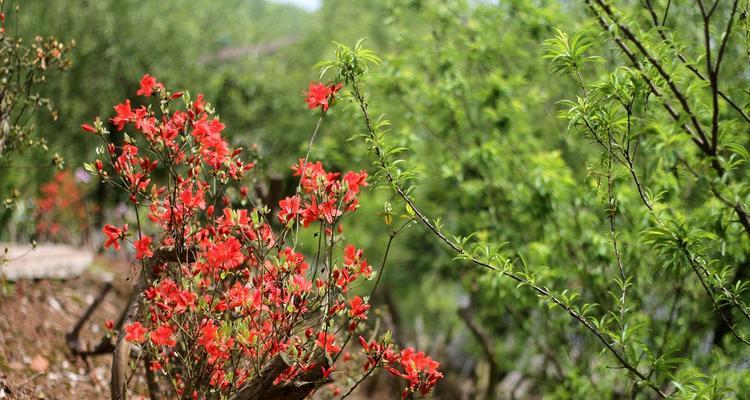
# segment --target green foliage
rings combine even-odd
[[[383,2],[329,1],[313,14],[256,0],[212,8],[213,2],[74,1],[26,4],[27,30],[77,40],[69,79],[51,82],[44,94],[59,103],[61,122],[37,119],[44,137],[72,163],[94,148],[82,141],[69,141],[86,115],[110,116],[105,106],[132,94],[136,88],[123,85],[148,72],[171,84],[204,89],[207,96],[223,99],[215,106],[235,130],[231,140],[247,145],[257,142],[268,174],[278,174],[307,146],[311,123],[300,91],[318,75],[310,66],[323,57],[321,80],[347,83],[311,148],[311,159],[324,159],[335,169],[369,167],[382,189],[363,197],[361,214],[371,216],[346,228],[373,260],[390,251],[388,268],[372,301],[390,309],[395,340],[407,343],[433,336],[433,345],[451,354],[443,359],[475,359],[476,398],[496,398],[500,381],[517,372],[530,388],[518,397],[559,399],[672,397],[690,399],[746,398],[750,390],[748,335],[750,331],[747,283],[750,279],[750,231],[748,171],[750,116],[747,3],[735,1],[547,1],[391,0]],[[201,62],[226,49],[266,43],[292,35],[296,41],[259,56]],[[11,175],[11,179],[41,181],[33,171]],[[162,19],[143,35],[143,24],[156,16]]]
[[[603,21],[604,35],[611,35],[622,53],[607,48],[612,44],[588,26],[570,36],[558,30],[540,47],[545,53],[504,64],[504,56],[524,45],[480,41],[493,25],[481,23],[488,14],[515,39],[534,37],[523,29],[534,13],[511,13],[525,7],[518,3],[487,7],[454,2],[393,7],[394,19],[430,21],[427,35],[419,36],[420,23],[406,29],[416,39],[396,56],[383,56],[385,73],[368,80],[374,94],[382,86],[391,103],[363,93],[364,72],[344,74],[369,132],[365,136],[383,179],[415,213],[427,232],[412,240],[437,240],[454,256],[425,260],[416,253],[412,262],[440,267],[446,277],[459,277],[484,325],[499,343],[482,351],[490,365],[508,359],[507,366],[492,372],[500,375],[527,366],[536,391],[556,398],[601,397],[614,392],[616,397],[742,398],[748,375],[743,367],[723,369],[715,362],[718,357],[740,363],[747,353],[748,316],[745,293],[750,226],[746,225],[745,157],[748,142],[731,133],[746,123],[740,100],[720,94],[718,50],[707,45],[715,60],[698,76],[693,63],[675,64],[677,44],[641,31],[638,20],[623,19],[604,1],[588,5],[596,23]],[[520,78],[542,59],[549,59],[551,74],[571,75],[571,85],[545,86],[537,80]],[[688,5],[673,7],[675,35],[702,25],[689,26]],[[576,356],[546,352],[550,348],[565,348],[572,332],[579,332]],[[367,111],[372,106],[396,115],[392,106],[408,110],[389,123]],[[568,123],[568,129],[550,129],[550,103]],[[713,19],[726,25],[735,16],[730,6],[717,6]],[[359,61],[349,53],[330,65],[344,71]],[[541,353],[551,367],[540,374],[528,360]],[[724,70],[736,70],[741,57],[727,52]],[[637,14],[651,9],[649,2],[626,9]],[[515,16],[510,24],[498,23],[507,15]],[[408,180],[398,179],[402,169],[410,172]],[[552,25],[554,13],[540,12]],[[473,271],[465,268],[468,263],[483,267]],[[498,45],[486,55],[481,50]]]
[[[47,108],[51,113],[52,109],[49,99],[39,95],[40,86],[52,72],[66,69],[70,63],[68,55],[74,43],[65,44],[52,37],[35,36],[28,45],[18,33],[18,25],[17,21],[19,17],[18,8],[6,7],[5,0],[0,2],[0,165],[5,165],[13,154],[29,147],[46,147],[45,141],[33,135],[34,127],[31,121],[37,110]],[[57,113],[52,113],[56,120]]]
[[[597,56],[587,55],[587,50],[595,44],[591,31],[587,30],[581,30],[575,33],[570,39],[564,31],[556,29],[555,37],[547,40],[544,43],[548,50],[544,58],[549,59],[552,65],[553,72],[560,73],[572,71],[578,73],[585,63],[594,62],[601,62],[604,58]]]

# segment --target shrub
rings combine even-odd
[[[282,393],[295,393],[303,397],[326,383],[340,381],[351,386],[347,394],[378,367],[409,381],[402,397],[411,398],[427,394],[441,376],[437,363],[424,353],[408,348],[398,352],[385,336],[366,340],[367,299],[353,294],[355,287],[376,274],[360,249],[343,242],[342,221],[357,211],[359,191],[368,185],[366,171],[342,173],[326,171],[322,163],[301,159],[291,168],[300,181],[295,194],[280,201],[275,221],[268,207],[254,203],[243,186],[233,192],[252,171],[255,164],[241,160],[242,149],[233,149],[222,135],[225,126],[201,94],[192,101],[188,93],[167,91],[155,78],[145,74],[137,94],[153,103],[134,107],[130,99],[115,106],[116,115],[110,121],[119,132],[128,129],[122,147],[107,142],[108,131],[100,118],[82,128],[104,140],[97,153],[103,156],[85,169],[127,194],[136,211],[137,227],[105,225],[106,247],[120,249],[123,242],[131,243],[141,264],[139,280],[131,300],[129,316],[120,333],[113,368],[113,398],[123,397],[127,385],[123,372],[132,345],[142,350],[151,370],[168,381],[179,398],[253,398],[263,392],[263,398],[274,398]],[[322,120],[340,86],[313,83],[306,98],[310,108],[319,108]],[[299,252],[299,234],[304,228],[316,231],[317,252],[310,258]],[[233,208],[233,193],[255,205],[252,210]],[[354,357],[344,349],[356,335],[363,351]],[[357,370],[357,378],[338,379],[340,369],[350,376]],[[146,233],[149,224],[154,226],[153,233]]]

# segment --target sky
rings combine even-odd
[[[304,9],[309,11],[313,11],[317,10],[320,6],[321,0],[271,0],[278,3],[284,3],[293,4],[298,6]]]

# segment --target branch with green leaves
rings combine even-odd
[[[696,248],[692,244],[715,237],[705,232],[686,228],[683,222],[667,220],[661,215],[666,205],[660,204],[660,196],[652,196],[642,183],[635,169],[635,157],[641,137],[632,133],[632,121],[638,117],[633,113],[636,100],[645,104],[653,85],[637,63],[634,70],[627,67],[620,67],[600,81],[593,83],[584,82],[582,68],[602,59],[587,54],[587,50],[593,45],[589,30],[582,30],[570,37],[559,30],[555,37],[546,41],[547,53],[546,58],[551,60],[554,72],[574,76],[581,88],[582,94],[574,101],[561,101],[566,108],[559,116],[569,121],[569,129],[580,129],[604,150],[608,173],[610,178],[613,159],[627,170],[654,226],[645,232],[645,241],[669,258],[674,253],[691,262],[685,263],[694,272],[719,316],[736,339],[746,344],[750,342],[734,325],[724,308],[735,308],[750,323],[750,316],[744,303],[740,298],[747,284],[737,281],[729,282],[725,275],[713,273],[704,263],[699,263],[701,251],[696,252]],[[717,187],[709,181],[712,194],[723,204],[733,210],[735,204],[728,201]],[[697,179],[702,178],[687,162],[683,162],[689,172]],[[624,51],[628,51],[626,46],[615,36]]]
[[[414,175],[410,171],[401,169],[405,161],[396,158],[405,148],[389,146],[383,138],[390,123],[381,116],[373,120],[368,109],[368,100],[362,90],[363,82],[369,70],[369,64],[376,64],[380,61],[371,50],[364,48],[362,40],[352,48],[338,43],[335,60],[320,64],[323,73],[334,71],[336,75],[335,80],[343,83],[350,88],[352,97],[359,108],[366,130],[361,136],[376,158],[374,162],[378,171],[378,176],[384,179],[393,192],[404,201],[408,212],[414,215],[430,232],[455,253],[455,259],[468,262],[485,270],[500,274],[515,281],[518,287],[528,287],[552,307],[559,307],[592,334],[617,361],[620,368],[627,370],[639,384],[648,385],[660,398],[666,398],[667,394],[662,390],[660,386],[637,368],[637,363],[633,363],[624,351],[618,350],[618,346],[625,347],[624,336],[619,332],[613,332],[607,329],[608,318],[594,319],[588,316],[596,305],[587,303],[581,306],[576,304],[577,294],[567,291],[556,293],[539,282],[539,271],[531,270],[528,266],[518,267],[509,259],[500,253],[497,246],[486,244],[470,245],[471,237],[449,237],[443,230],[439,221],[430,219],[415,203],[412,194],[414,187],[405,183]]]

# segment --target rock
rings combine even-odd
[[[6,279],[12,281],[23,279],[68,279],[81,275],[93,261],[95,255],[89,250],[63,245],[45,244],[39,245],[35,248],[29,245],[5,244],[0,244],[0,274]],[[8,252],[2,255],[5,248]]]
[[[44,356],[40,355],[36,355],[32,360],[30,364],[31,369],[38,373],[45,373],[48,369],[50,364],[48,360]]]
[[[13,361],[8,364],[8,367],[13,370],[22,370],[25,368],[23,364],[19,362],[15,361]]]

